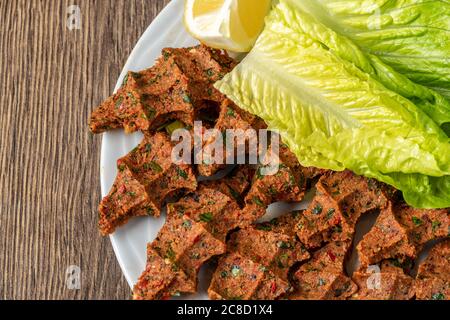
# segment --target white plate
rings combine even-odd
[[[182,17],[184,2],[180,0],[173,0],[167,6],[156,18],[143,35],[132,52],[118,80],[115,90],[119,88],[127,71],[139,71],[151,67],[160,55],[163,48],[168,47],[184,47],[198,44],[195,40],[187,34],[183,26]],[[153,218],[135,218],[123,227],[117,230],[110,238],[119,263],[129,285],[133,286],[145,268],[147,243],[154,239],[164,222],[164,218],[157,219]],[[106,196],[112,186],[117,173],[116,163],[117,159],[125,155],[140,143],[143,136],[139,133],[127,135],[121,130],[104,133],[101,154],[101,185],[102,195]]]
[[[147,29],[132,52],[122,72],[114,90],[119,90],[127,71],[139,71],[152,66],[161,53],[162,49],[166,47],[186,47],[198,44],[185,30],[182,19],[184,0],[172,0]],[[146,249],[147,243],[153,240],[164,223],[164,213],[161,218],[141,217],[133,219],[110,236],[113,248],[121,268],[130,287],[134,285],[145,268],[146,260]],[[142,138],[142,134],[138,133],[129,135],[120,130],[103,133],[101,156],[101,186],[102,196],[106,196],[113,184],[117,173],[116,160],[125,155],[138,145]],[[209,283],[208,278],[212,272],[206,265],[200,272],[199,294],[182,297],[192,299],[207,299],[206,291]],[[288,205],[279,204],[271,206],[265,219],[296,209]]]
[[[163,48],[168,47],[186,47],[198,44],[184,29],[182,18],[184,2],[183,0],[172,0],[167,6],[156,18],[145,32],[132,52],[124,68],[116,85],[115,91],[121,86],[124,77],[128,71],[139,71],[151,67],[160,55]],[[115,254],[128,283],[132,288],[145,268],[146,260],[146,245],[153,240],[164,223],[164,215],[158,219],[148,217],[134,218],[127,224],[119,229],[110,237]],[[140,143],[143,136],[139,133],[127,136],[123,131],[117,130],[103,134],[101,157],[101,185],[102,195],[106,196],[112,186],[117,173],[116,160],[124,156]],[[306,200],[301,204],[297,205],[277,204],[271,206],[263,220],[268,220],[281,214],[297,209],[304,209],[310,201]],[[212,270],[206,266],[200,271],[199,284],[199,294],[186,296],[182,298],[197,299],[207,299],[206,291],[209,283],[209,278]],[[363,233],[367,232],[375,221],[376,215],[368,215],[363,218],[358,227],[355,242],[361,240]],[[357,257],[353,253],[347,271],[351,274],[357,265]]]

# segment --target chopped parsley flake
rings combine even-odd
[[[192,101],[189,95],[185,94],[183,94],[183,101],[186,103],[192,103]]]
[[[412,219],[412,221],[416,227],[420,226],[423,223],[421,219],[417,217],[413,216]]]
[[[445,295],[441,293],[437,293],[432,295],[432,300],[445,300]]]
[[[207,223],[212,221],[213,217],[212,213],[210,212],[202,214],[200,216],[200,221],[205,222]]]
[[[129,76],[128,72],[124,78],[123,83],[122,85],[125,86],[127,84]]]
[[[240,275],[242,271],[240,267],[236,265],[234,265],[231,270],[231,275],[232,273],[233,277],[236,277]]]
[[[188,175],[187,172],[178,167],[177,166],[176,171],[178,175],[179,176],[186,180],[188,179]]]
[[[231,195],[234,199],[239,201],[241,197],[239,193],[231,187],[229,185],[228,188],[230,192]]]
[[[321,204],[319,203],[312,209],[312,213],[318,215],[322,213],[323,208]]]
[[[163,56],[165,61],[167,61],[169,58],[171,54],[169,54],[171,53],[167,51],[163,51]]]
[[[188,220],[185,220],[182,225],[183,227],[187,229],[191,229],[192,225],[192,222]]]
[[[277,247],[283,249],[289,249],[291,248],[291,244],[287,242],[283,241],[279,241],[277,244]]]
[[[116,109],[120,107],[122,105],[123,101],[123,97],[121,97],[116,101],[115,105]]]
[[[169,247],[168,251],[167,249],[166,258],[168,258],[170,260],[174,260],[176,255],[173,249],[171,248],[173,247]]]
[[[227,110],[227,115],[231,117],[235,117],[235,113],[233,109],[229,108]]]
[[[154,209],[150,207],[148,207],[146,208],[147,214],[147,215],[152,216],[154,215]]]
[[[162,167],[157,163],[154,161],[153,161],[148,164],[148,165],[151,170],[157,173],[159,173],[163,171]]]
[[[133,105],[134,105],[138,102],[137,101],[134,95],[130,92],[126,95],[130,98],[130,99]]]
[[[272,229],[272,227],[270,225],[266,224],[259,224],[261,225],[257,225],[256,228],[257,230],[266,231],[271,231]]]
[[[148,118],[151,119],[155,118],[157,112],[156,111],[154,108],[148,105],[143,106],[145,107],[147,115]]]
[[[437,230],[441,225],[441,222],[437,221],[433,221],[432,224],[432,228],[433,232]]]
[[[330,219],[334,216],[335,210],[334,208],[330,208],[329,210],[328,208],[327,215],[327,219]]]
[[[253,202],[257,205],[261,207],[265,207],[264,203],[262,202],[260,198],[255,196],[254,198],[253,196]]]

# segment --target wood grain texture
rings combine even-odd
[[[151,21],[169,1],[161,0],[16,0],[0,2],[0,245],[0,299],[130,299],[131,292],[121,272],[108,238],[101,238],[97,230],[97,206],[100,199],[99,166],[101,137],[89,134],[87,124],[90,112],[111,93],[121,70],[134,45]],[[66,285],[66,268],[71,265],[81,266],[81,290],[69,290]],[[68,5],[77,5],[81,8],[82,29],[70,31],[66,26]]]

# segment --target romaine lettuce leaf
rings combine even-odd
[[[450,180],[450,176],[435,177],[419,174],[412,174],[394,173],[386,174],[374,171],[371,168],[362,166],[354,171],[355,173],[379,180],[391,185],[397,189],[403,191],[403,196],[406,202],[415,207],[420,208],[445,208],[449,207]],[[310,165],[339,171],[343,169],[342,164],[329,159],[323,154],[316,153],[313,149],[303,146],[299,147],[289,133],[284,130],[281,134],[287,145],[297,154],[304,154],[305,163]]]
[[[403,191],[407,201],[416,207],[450,207],[450,147],[449,138],[427,114],[409,100],[387,88],[363,69],[372,67],[373,61],[360,52],[355,45],[355,54],[344,51],[351,46],[351,42],[346,43],[342,52],[338,53],[343,37],[336,37],[333,32],[316,21],[297,6],[295,0],[281,0],[268,17],[265,29],[250,54],[229,74],[216,84],[217,88],[241,107],[263,118],[272,130],[278,130],[303,165],[339,170],[349,169],[357,173],[376,178],[392,185]]]
[[[378,57],[370,53],[363,52],[355,43],[348,38],[340,35],[319,22],[315,17],[302,13],[300,17],[292,16],[289,22],[291,28],[295,29],[307,34],[327,47],[335,54],[344,59],[351,62],[363,71],[369,74],[389,89],[396,92],[412,101],[430,116],[434,121],[440,125],[450,122],[450,100],[445,99],[442,95],[427,87],[417,84],[385,63]],[[314,7],[315,1],[296,1],[296,5],[303,9],[303,7]],[[278,15],[278,19],[285,19],[284,15]],[[285,36],[289,37],[293,35],[288,33]]]
[[[415,82],[419,83],[434,89],[450,100],[450,2],[442,0],[313,0],[296,0],[301,7],[323,23],[337,32],[350,38],[365,51],[376,55],[383,61]]]

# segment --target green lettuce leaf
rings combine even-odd
[[[386,63],[415,82],[419,83],[434,89],[450,100],[450,2],[444,0],[440,1],[426,0],[311,0],[305,1],[297,0],[298,5],[330,28],[351,39],[366,52],[374,54]]]
[[[279,132],[303,165],[339,170],[349,169],[359,174],[379,179],[402,190],[408,203],[416,207],[450,207],[450,143],[446,134],[424,111],[406,98],[387,88],[369,72],[364,72],[365,68],[371,69],[374,62],[354,46],[354,53],[346,51],[353,44],[318,22],[301,9],[294,0],[281,0],[267,19],[266,27],[250,54],[229,74],[216,84],[217,88],[244,109],[263,118],[271,129]]]
[[[341,35],[328,28],[323,24],[308,14],[302,14],[301,17],[296,17],[288,22],[292,27],[304,33],[308,34],[331,50],[340,57],[352,63],[363,71],[369,74],[389,89],[396,92],[412,101],[433,119],[437,123],[445,129],[450,134],[445,124],[450,122],[450,100],[445,99],[442,95],[431,89],[414,82],[404,75],[396,71],[390,66],[386,64],[377,56],[363,51],[352,41],[348,38]],[[303,7],[314,7],[316,1],[296,1],[296,3],[303,11]],[[287,38],[292,34],[286,34]],[[283,15],[278,18],[284,19]]]

